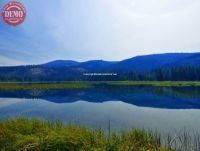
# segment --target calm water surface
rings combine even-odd
[[[91,89],[73,89],[51,90],[34,90],[0,91],[0,119],[3,119],[17,117],[35,117],[50,120],[57,120],[69,123],[76,123],[95,128],[102,128],[107,129],[109,121],[110,122],[112,130],[121,130],[134,127],[151,129],[163,132],[171,132],[186,129],[193,131],[200,131],[200,87],[155,87],[133,86],[132,87],[122,86],[108,87],[110,86],[101,86]]]

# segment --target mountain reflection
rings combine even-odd
[[[84,89],[72,89],[40,90],[0,90],[0,98],[19,98],[34,99],[32,98],[43,99],[51,102],[58,103],[68,103],[77,101],[82,100],[89,102],[95,102],[120,101],[124,102],[138,106],[147,107],[157,108],[180,109],[200,109],[200,87],[162,87],[140,86],[112,86],[102,85],[94,88]]]

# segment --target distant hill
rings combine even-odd
[[[119,68],[127,70],[136,71],[140,71],[144,72],[153,70],[159,68],[171,65],[175,67],[176,66],[180,64],[178,63],[184,61],[182,60],[187,60],[190,62],[194,62],[191,57],[198,56],[199,60],[200,58],[198,55],[200,54],[187,53],[170,53],[166,54],[157,54],[151,55],[139,56],[124,60],[116,64],[115,67],[116,69]],[[189,60],[186,58],[190,58]]]
[[[53,81],[61,81],[68,80],[66,81],[79,80],[200,80],[200,53],[167,53],[165,54],[156,54],[150,55],[138,56],[128,59],[120,61],[113,61],[93,60],[85,62],[79,62],[71,60],[58,60],[39,65],[16,66],[10,67],[0,67],[0,81]],[[91,72],[104,73],[117,73],[117,76],[94,76],[92,77],[88,76],[84,76],[84,73],[93,73]]]
[[[58,60],[47,63],[42,65],[42,66],[47,67],[74,67],[81,68],[89,70],[98,70],[102,69],[111,71],[114,70],[121,70],[134,71],[145,72],[153,70],[158,68],[165,67],[178,67],[188,65],[194,66],[195,65],[200,65],[200,53],[168,53],[164,54],[156,54],[150,55],[138,56],[128,59],[116,62],[107,61],[99,60],[95,60],[84,62],[78,62],[70,60]]]
[[[83,62],[78,62],[70,60],[55,60],[57,61],[48,62],[50,63],[43,64],[40,66],[47,67],[52,67],[56,68],[63,67],[74,67],[81,68],[89,70],[103,69],[108,67],[113,64],[117,62],[106,61],[100,60],[94,60]]]
[[[166,65],[167,66],[175,67],[173,66],[177,67],[190,66],[200,66],[200,53],[195,53],[197,54],[193,54],[185,55],[187,56],[180,59],[178,59],[175,61]]]
[[[41,66],[46,67],[65,67],[78,66],[79,64],[80,63],[75,61],[69,60],[57,60],[47,63],[41,65]]]

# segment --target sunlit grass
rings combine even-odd
[[[134,129],[129,131],[118,133],[113,133],[109,136],[102,130],[95,130],[79,126],[73,125],[65,125],[58,122],[53,122],[43,121],[36,119],[25,119],[20,118],[12,120],[5,120],[0,122],[0,150],[11,151],[19,150],[42,151],[104,151],[167,151],[170,149],[165,149],[161,144],[159,135],[144,130],[140,130]]]
[[[86,83],[82,84],[84,83],[61,83],[56,84],[52,83],[42,84],[37,84],[31,83],[27,84],[19,83],[1,83],[0,86],[0,90],[10,90],[27,89],[71,89],[84,88],[88,88],[92,86]]]
[[[0,90],[9,90],[28,89],[69,89],[88,88],[92,88],[103,84],[113,86],[156,86],[165,87],[174,86],[178,87],[189,86],[200,86],[200,81],[79,81],[81,82],[73,81],[72,82],[64,83],[0,83]]]

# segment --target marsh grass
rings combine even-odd
[[[163,148],[161,144],[159,135],[154,133],[143,130],[135,129],[118,133],[114,133],[110,134],[110,138],[104,131],[100,129],[95,130],[80,126],[74,125],[65,125],[59,122],[53,122],[43,121],[36,119],[30,119],[19,118],[13,119],[0,121],[0,150],[3,151],[66,151],[168,151],[171,149]]]
[[[199,133],[189,132],[189,131],[184,129],[184,130],[174,134],[175,135],[169,134],[168,134],[166,138],[163,142],[164,145],[165,143],[165,147],[169,149],[173,149],[177,151],[199,151],[200,149],[200,135]]]
[[[0,83],[0,90],[11,90],[30,89],[69,89],[92,88],[97,87],[100,85],[119,86],[146,86],[165,87],[177,87],[196,86],[200,86],[200,81],[72,81],[70,82],[57,82],[50,83],[52,82],[40,83],[41,82],[35,83],[10,83],[8,82],[4,83]]]
[[[47,83],[43,84],[27,83],[28,84],[20,83],[1,83],[0,86],[0,90],[16,90],[25,89],[23,90],[30,89],[71,89],[84,88],[88,88],[92,87],[92,86],[86,83],[56,83],[58,84],[52,83]]]

